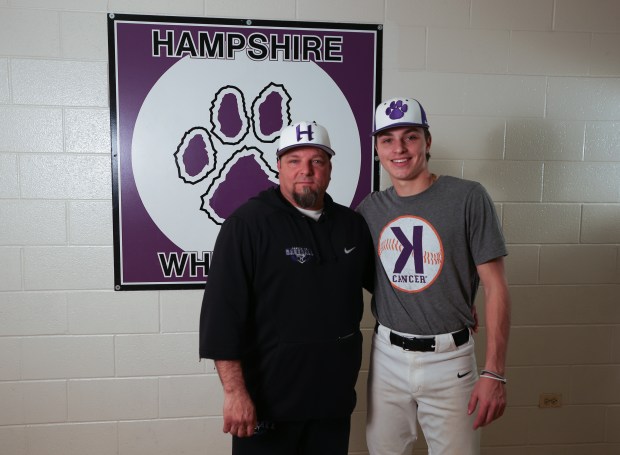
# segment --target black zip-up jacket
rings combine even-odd
[[[359,326],[363,310],[362,286],[370,290],[374,278],[372,240],[366,224],[361,215],[336,203],[326,194],[323,213],[318,222],[305,216],[283,198],[278,188],[272,188],[251,199],[228,218],[222,226],[216,242],[203,299],[200,323],[200,357],[218,360],[240,360],[247,387],[257,409],[258,418],[286,421],[347,416],[351,414],[356,400],[354,388],[361,363],[362,338]]]

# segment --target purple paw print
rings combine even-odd
[[[185,133],[174,154],[179,178],[186,184],[205,184],[206,190],[201,197],[200,210],[204,211],[215,224],[221,224],[237,207],[262,190],[277,185],[277,171],[270,166],[264,156],[262,148],[267,144],[272,144],[278,139],[280,130],[291,122],[290,111],[291,96],[281,84],[269,83],[256,97],[248,109],[244,94],[238,87],[224,86],[214,96],[209,111],[210,129],[199,126],[192,128]]]
[[[390,119],[395,120],[402,118],[408,109],[408,105],[404,104],[402,100],[398,100],[396,101],[392,101],[389,106],[386,110],[386,115],[388,115]]]

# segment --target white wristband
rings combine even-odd
[[[505,384],[507,383],[507,379],[493,376],[486,373],[484,373],[479,376],[482,378],[492,379],[498,381],[499,381]]]

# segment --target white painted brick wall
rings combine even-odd
[[[432,158],[430,162],[431,166],[435,159],[458,160],[479,160],[483,159],[490,160],[502,160],[503,154],[505,131],[505,120],[501,117],[483,117],[469,116],[465,117],[451,116],[433,116],[432,121],[433,134],[432,151]]]
[[[99,247],[78,246],[74,247],[27,247],[23,249],[24,274],[24,289],[29,290],[61,290],[102,289],[109,290],[113,288],[113,277],[110,272],[113,268],[113,253],[111,247]]]
[[[103,62],[91,62],[60,60],[14,59],[11,63],[11,71],[13,95],[13,101],[17,104],[35,105],[39,104],[59,106],[83,106],[104,107],[108,106],[107,64]]]
[[[502,419],[484,431],[483,444],[496,455],[570,452],[571,443],[584,453],[620,453],[620,394],[616,381],[620,374],[620,131],[620,1],[611,0],[238,0],[0,0],[0,319],[0,453],[10,455],[112,455],[229,454],[231,440],[221,432],[222,390],[212,361],[198,361],[198,323],[202,291],[114,292],[106,12],[166,15],[384,23],[382,97],[405,95],[419,97],[428,112],[433,138],[431,170],[480,181],[494,198],[510,251],[505,264],[514,304],[509,359],[509,408]],[[364,319],[364,356],[357,390],[360,398],[353,419],[350,454],[365,455],[365,391],[373,322],[367,295]],[[537,409],[539,392],[562,392],[565,406],[547,413]],[[484,297],[481,291],[477,301],[482,324],[477,349],[484,356]],[[426,453],[424,441],[419,441],[414,454]],[[383,170],[381,188],[390,184]]]
[[[159,412],[161,418],[196,417],[207,416],[216,417],[221,415],[223,404],[223,393],[220,381],[216,374],[196,376],[180,376],[160,377],[159,382]]]
[[[114,340],[112,336],[30,336],[19,339],[19,351],[21,355],[20,372],[20,378],[36,380],[70,378],[86,378],[109,377],[114,376]]]
[[[615,278],[615,267],[617,263],[617,249],[602,245],[543,245],[540,251],[540,275],[541,283],[552,284],[604,284],[614,282]]]
[[[597,243],[620,244],[620,204],[595,204],[591,205],[584,205],[583,208],[581,242],[586,243]]]
[[[202,291],[197,290],[195,291],[169,291],[160,293],[161,309],[161,329],[163,333],[178,332],[194,332],[198,331],[200,311],[202,302]]]
[[[589,70],[589,58],[591,38],[591,33],[569,32],[549,32],[513,31],[511,34],[510,55],[508,67],[510,73],[519,74],[539,74],[568,76],[573,75],[587,75]]]
[[[215,454],[223,454],[230,453],[230,443],[228,437],[222,433],[222,425],[219,418],[197,418],[195,419],[165,419],[145,421],[125,422],[120,422],[118,426],[118,440],[119,453],[133,454],[146,453],[153,455],[168,455],[174,453],[189,453],[196,454],[208,452]]]
[[[3,404],[0,414],[0,425],[39,424],[47,424],[67,421],[67,397],[65,381],[22,381],[18,382],[2,381],[0,385],[0,400]]]
[[[537,245],[516,245],[512,244],[508,246],[509,254],[505,261],[507,281],[513,286],[520,285],[530,285],[539,283],[539,253],[540,247]]]
[[[262,0],[258,2],[254,0],[238,0],[234,2],[227,0],[209,0],[205,5],[205,15],[209,17],[224,17],[262,19],[279,20],[294,20],[297,8],[296,2],[288,0]]]
[[[552,244],[556,243],[567,244],[578,243],[579,239],[581,219],[581,204],[529,204],[505,204],[503,215],[503,230],[507,242],[513,244]]]
[[[5,245],[65,245],[67,240],[66,205],[65,201],[21,200],[12,199],[10,200],[0,200],[0,237]]]
[[[95,153],[110,154],[110,128],[109,124],[110,114],[108,109],[71,109],[69,108],[64,110],[65,153]]]
[[[103,14],[72,12],[62,14],[60,33],[62,46],[61,54],[63,58],[70,59],[99,60],[107,60],[107,33],[106,22]]]
[[[16,154],[4,153],[0,155],[0,179],[2,182],[2,186],[0,186],[0,198],[19,198],[18,169],[18,158]]]
[[[513,162],[501,161],[474,160],[465,162],[464,166],[463,177],[470,180],[478,181],[483,184],[491,196],[495,201],[526,202],[539,202],[542,189],[542,166],[540,162],[531,162],[517,161]]]
[[[112,379],[98,379],[70,380],[67,387],[68,407],[68,420],[76,422],[93,421],[108,421],[149,419],[158,418],[158,378],[114,378]]]
[[[607,32],[616,33],[618,32],[620,12],[620,4],[614,0],[594,0],[590,1],[576,0],[557,0],[556,5],[554,30],[563,30],[597,32]]]
[[[545,164],[545,186],[543,194],[543,201],[556,202],[590,202],[594,203],[607,202],[620,202],[620,163],[589,163],[551,162]]]
[[[0,55],[6,56],[13,55],[18,56],[47,57],[58,57],[60,53],[60,40],[59,34],[60,18],[58,12],[54,11],[19,9],[9,8],[4,10],[0,16]]]
[[[454,72],[502,74],[507,70],[509,55],[510,31],[503,30],[458,29],[454,30],[441,28],[429,28],[428,33],[427,58],[427,69],[436,72]]]
[[[22,290],[22,268],[21,249],[18,247],[0,247],[0,261],[3,265],[3,272],[0,276],[0,291],[7,291]]]
[[[604,34],[594,33],[592,36],[592,41],[590,57],[591,59],[590,74],[594,76],[612,76],[617,75],[620,71],[620,37],[616,34]]]
[[[553,161],[582,161],[584,153],[583,139],[585,130],[585,122],[552,120],[536,118],[529,118],[525,119],[512,119],[507,122],[505,141],[505,159],[510,160]]]
[[[26,455],[45,455],[49,454],[80,455],[87,453],[93,455],[110,455],[117,454],[118,425],[114,422],[96,423],[64,424],[29,426],[26,430],[26,436],[28,444]]]
[[[611,78],[604,78],[550,77],[548,81],[547,96],[547,116],[554,119],[597,120],[604,121],[620,119],[620,81],[619,77]]]
[[[110,245],[113,241],[112,205],[111,201],[70,201],[68,205],[68,242],[72,245]]]
[[[5,103],[9,102],[9,94],[8,73],[8,60],[4,58],[0,58],[0,103]]]
[[[104,291],[71,292],[67,296],[67,309],[68,331],[72,334],[123,334],[160,333],[160,322],[158,293],[154,292],[130,293],[118,293],[109,289]]]
[[[68,333],[67,312],[67,296],[63,293],[49,293],[45,292],[37,293],[13,292],[3,294],[3,298],[0,304],[0,312],[3,316],[0,321],[0,336],[46,335],[62,335]]]
[[[426,27],[438,27],[459,29],[469,27],[470,21],[471,0],[448,0],[439,2],[431,0],[389,0],[385,2],[386,6],[386,19],[394,21],[399,25],[412,25]]]
[[[197,333],[186,334],[121,335],[115,336],[115,355],[116,375],[121,376],[146,376],[192,374],[205,373],[205,363],[199,361],[198,348],[198,338]]]
[[[517,2],[510,0],[471,0],[471,21],[472,27],[483,28],[535,31],[540,31],[551,30],[554,7],[554,0],[524,0]]]
[[[0,106],[0,124],[4,125],[0,131],[0,149],[4,152],[14,151],[18,152],[61,153],[63,149],[62,110],[54,108],[17,106]]]
[[[620,147],[620,123],[616,122],[586,122],[586,133],[584,151],[586,161],[617,161],[617,154]]]

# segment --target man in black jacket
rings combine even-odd
[[[277,154],[280,186],[262,192],[235,211],[224,223],[217,239],[203,300],[200,324],[200,357],[214,359],[224,390],[224,431],[233,435],[233,454],[251,455],[306,454],[347,455],[350,420],[356,401],[354,388],[361,363],[362,338],[359,326],[363,310],[362,287],[372,288],[373,256],[371,237],[363,218],[352,210],[334,202],[326,192],[331,176],[333,152],[326,129],[316,123],[300,122],[282,129]]]

